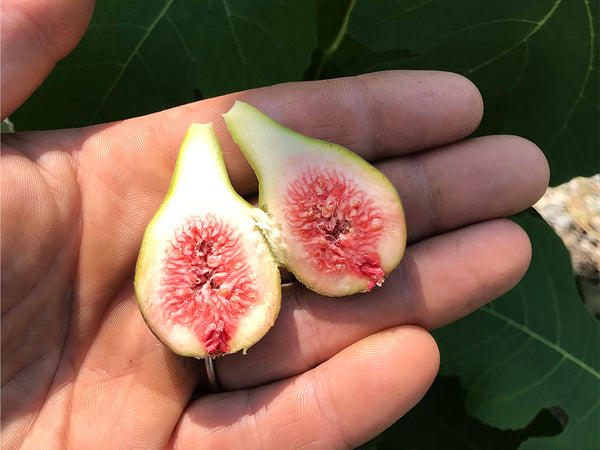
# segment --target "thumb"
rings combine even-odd
[[[0,40],[1,56],[1,115],[3,120],[24,102],[51,72],[57,62],[68,54],[80,40],[91,18],[94,7],[94,0],[61,0],[49,2],[45,0],[2,0],[1,4],[0,24],[1,36]]]

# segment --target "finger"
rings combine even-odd
[[[454,73],[422,71],[389,71],[311,83],[293,83],[274,86],[270,99],[255,91],[241,92],[240,100],[248,102],[279,122],[305,135],[337,143],[354,151],[366,159],[373,160],[429,148],[461,139],[471,133],[479,124],[483,111],[482,100],[478,90],[468,79]]]
[[[219,380],[227,390],[258,385],[301,373],[322,362],[352,343],[380,330],[404,324],[416,324],[428,329],[437,328],[459,319],[512,288],[524,274],[530,261],[531,249],[527,235],[520,227],[505,218],[476,225],[432,238],[409,246],[399,267],[389,275],[382,287],[367,293],[339,299],[322,297],[296,284],[284,287],[280,314],[274,326],[261,341],[249,349],[247,355],[235,354],[215,360]]]
[[[243,442],[247,448],[337,448],[342,447],[353,448],[378,434],[413,407],[422,397],[434,379],[439,363],[439,354],[435,343],[429,334],[417,327],[401,327],[383,331],[360,341],[343,350],[324,363],[305,373],[291,379],[253,389],[205,397],[191,404],[183,416],[173,436],[174,448],[191,448],[200,442],[207,448],[232,448]]]
[[[57,2],[50,2],[42,0],[3,0],[1,5],[0,26],[2,33],[0,44],[2,57],[1,62],[1,94],[2,98],[1,113],[3,119],[13,112],[42,82],[50,73],[58,61],[66,56],[80,40],[91,18],[95,1],[70,0]]]
[[[533,143],[515,136],[487,136],[485,137],[462,141],[431,151],[387,160],[377,165],[396,187],[402,200],[406,218],[408,241],[412,242],[442,232],[455,229],[462,226],[499,217],[507,217],[523,210],[535,203],[544,193],[549,181],[549,167],[544,155]]]
[[[479,93],[472,83],[459,75],[441,72],[389,71],[355,77],[321,81],[288,83],[210,99],[112,125],[104,129],[113,144],[126,142],[149,158],[148,151],[167,152],[173,165],[183,136],[192,122],[213,122],[225,156],[232,183],[243,196],[256,191],[256,181],[253,173],[230,136],[221,115],[230,109],[235,100],[243,100],[260,109],[275,120],[301,133],[312,137],[331,141],[347,147],[366,158],[372,160],[440,145],[463,138],[476,128],[482,116],[482,101]]]

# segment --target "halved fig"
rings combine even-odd
[[[238,101],[224,117],[230,132],[256,173],[259,181],[259,205],[269,216],[271,223],[268,239],[279,262],[284,265],[307,287],[324,295],[339,296],[370,290],[375,286],[379,286],[400,261],[405,249],[406,231],[402,206],[395,188],[381,172],[352,152],[338,145],[306,137],[279,124],[249,105]]]
[[[234,191],[228,179],[221,151],[211,124],[203,125],[194,124],[190,128],[183,142],[166,198],[145,232],[136,268],[135,289],[141,311],[146,321],[157,337],[178,354],[199,357],[215,356],[245,350],[259,340],[273,324],[280,308],[280,278],[276,262],[255,219],[257,211]]]

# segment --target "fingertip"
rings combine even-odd
[[[544,194],[550,182],[550,167],[547,159],[543,151],[533,142],[525,138],[517,136],[511,136],[518,141],[523,149],[523,163],[527,165],[527,169],[529,169],[530,175],[532,182],[532,188],[531,192],[532,204],[541,198]]]
[[[414,402],[408,402],[410,409],[425,393],[433,381],[439,369],[440,357],[438,346],[431,334],[423,328],[415,325],[405,325],[387,329],[367,337],[345,351],[362,350],[362,355],[358,353],[359,357],[364,361],[365,366],[371,365],[373,369],[372,375],[379,375],[382,382],[394,384],[394,380],[400,381],[398,387],[400,391],[407,387],[407,381],[413,382],[412,389],[405,389],[415,393]],[[372,376],[367,371],[366,376]]]
[[[440,361],[440,356],[439,349],[435,340],[431,334],[424,328],[416,325],[404,325],[385,330],[372,336],[371,339],[378,339],[381,341],[387,341],[390,346],[387,350],[392,355],[398,359],[399,369],[409,366],[418,367],[421,372],[421,389],[424,389],[423,395],[433,381],[438,372]],[[399,375],[404,375],[400,371]]]
[[[14,0],[10,1],[4,0],[2,11],[2,96],[1,113],[3,119],[13,112],[26,100],[51,72],[57,62],[73,50],[83,35],[92,17],[95,2],[91,0],[74,0],[55,2],[26,2]]]
[[[431,81],[437,87],[441,99],[438,103],[438,107],[445,108],[449,113],[445,116],[449,122],[447,125],[447,129],[454,132],[454,136],[448,136],[446,141],[450,142],[458,140],[468,136],[477,129],[482,119],[484,112],[484,104],[482,96],[477,86],[468,78],[458,73],[443,71],[430,72],[432,78]]]
[[[378,333],[384,337],[389,333],[389,340],[395,347],[391,349],[397,359],[396,375],[402,384],[406,387],[406,380],[412,378],[415,383],[412,391],[414,395],[410,401],[406,401],[400,417],[410,410],[419,402],[429,389],[438,373],[440,365],[440,353],[437,343],[431,334],[424,328],[414,325],[403,325]]]
[[[504,226],[507,237],[513,244],[514,253],[513,278],[513,284],[509,289],[515,286],[520,281],[527,271],[531,262],[532,256],[532,245],[528,233],[518,224],[512,220],[508,219],[498,219],[498,222]]]
[[[403,297],[409,299],[413,323],[417,323],[428,329],[435,329],[446,325],[467,315],[510,290],[520,281],[526,272],[531,259],[531,244],[526,233],[519,225],[508,219],[498,218],[455,230],[424,240],[409,247],[402,263],[401,278],[390,276],[387,282],[387,289],[402,289],[405,293]],[[413,281],[407,284],[406,279]]]
[[[548,186],[550,178],[550,168],[546,157],[543,151],[533,142],[525,138],[514,135],[499,135],[489,137],[496,141],[495,148],[500,149],[505,149],[502,153],[503,159],[513,165],[507,168],[513,175],[512,186],[516,187],[520,187],[521,199],[517,209],[508,212],[511,214],[517,213],[531,206],[539,200],[544,194]]]
[[[440,358],[439,350],[433,337],[423,328],[409,325],[390,328],[370,336],[358,342],[324,364],[323,368],[336,365],[335,372],[342,373],[354,372],[354,376],[343,382],[342,378],[333,384],[339,389],[336,395],[340,398],[331,402],[334,407],[336,420],[328,424],[330,428],[338,428],[330,434],[344,436],[344,441],[355,446],[367,441],[383,431],[413,408],[424,396],[433,382],[439,370]],[[360,386],[360,391],[356,390],[355,386]],[[366,416],[363,411],[370,411]],[[349,366],[344,370],[345,365]]]
[[[375,147],[378,152],[367,157],[387,156],[402,153],[409,153],[457,141],[469,135],[478,127],[483,115],[483,99],[478,89],[472,81],[459,74],[441,71],[408,70],[397,70],[365,74],[356,78],[368,88],[368,97],[374,100],[370,103],[376,107],[375,113],[369,111],[365,116],[376,117],[370,120],[371,126],[366,130],[377,137],[377,143]],[[367,106],[368,112],[369,102],[364,102]]]
[[[429,362],[429,385],[427,388],[432,384],[439,371],[441,357],[438,345],[433,336],[428,331],[423,328],[415,326],[410,326],[418,334],[423,348],[423,354],[427,354],[430,355]]]
[[[466,77],[460,74],[451,72],[437,72],[445,78],[447,86],[447,91],[454,97],[449,100],[454,103],[458,103],[466,113],[462,122],[463,127],[460,131],[460,137],[466,137],[476,130],[482,120],[484,112],[484,103],[483,98],[479,89],[473,81]]]

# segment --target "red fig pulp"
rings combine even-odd
[[[381,260],[375,244],[381,237],[384,225],[384,212],[375,207],[372,200],[358,188],[352,179],[347,179],[334,169],[319,166],[309,168],[290,183],[286,190],[283,209],[293,237],[303,243],[307,258],[314,261],[315,267],[321,274],[352,273],[359,277],[368,277],[367,291],[383,282],[385,274],[381,266]]]
[[[170,319],[175,324],[191,328],[205,346],[210,355],[224,354],[230,350],[229,341],[236,331],[239,319],[245,315],[252,306],[258,295],[256,280],[251,278],[248,264],[241,245],[241,237],[238,231],[211,214],[204,217],[189,217],[175,233],[169,244],[165,257],[164,273],[159,292],[163,299],[165,319]],[[204,320],[197,320],[200,316]]]

